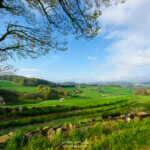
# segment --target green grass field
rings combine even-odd
[[[86,86],[85,88],[81,88],[82,93],[78,94],[71,98],[67,98],[63,101],[55,100],[46,100],[42,101],[28,100],[20,100],[15,102],[11,102],[8,106],[2,106],[13,108],[11,107],[25,106],[31,109],[27,112],[21,112],[14,114],[0,115],[0,133],[3,134],[9,133],[11,131],[15,131],[16,135],[8,141],[8,143],[0,147],[1,148],[16,150],[25,149],[40,149],[62,149],[61,144],[64,140],[75,141],[79,141],[81,145],[85,142],[88,142],[88,147],[81,149],[106,150],[104,149],[113,150],[111,149],[117,150],[144,149],[148,150],[150,146],[149,136],[150,138],[150,120],[148,119],[137,122],[132,121],[130,122],[121,121],[117,120],[112,122],[108,120],[104,120],[100,117],[104,114],[115,113],[136,113],[144,111],[145,112],[150,112],[150,96],[136,96],[131,88],[130,89],[119,87],[106,87]],[[52,139],[48,139],[43,136],[33,136],[32,140],[25,144],[20,144],[20,139],[23,135],[25,131],[34,131],[38,127],[43,128],[41,127],[48,126],[53,127],[57,125],[62,125],[66,123],[73,123],[75,124],[80,121],[86,121],[92,119],[101,119],[101,121],[96,123],[95,125],[84,128],[82,130],[76,129],[65,135],[62,134],[54,136]],[[0,89],[9,89],[24,92],[30,91],[35,92],[37,88],[33,87],[26,87],[20,86],[11,82],[5,81],[0,81]],[[45,107],[48,106],[55,106],[49,109],[45,109],[38,111],[32,110],[32,107]],[[74,91],[74,88],[65,88],[69,91]],[[55,107],[56,105],[60,105],[64,107]],[[69,149],[78,149],[73,147],[69,147]]]
[[[22,86],[16,83],[9,81],[4,80],[0,80],[0,89],[13,90],[20,92],[36,92],[36,88],[34,87]]]

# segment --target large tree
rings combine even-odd
[[[51,50],[65,50],[66,41],[62,38],[72,33],[76,38],[84,38],[89,39],[95,37],[99,32],[100,27],[98,22],[98,18],[101,14],[100,7],[103,4],[107,4],[112,0],[0,0],[0,20],[1,24],[0,33],[0,57],[10,58],[25,57],[29,56],[33,58],[43,55],[47,53]]]

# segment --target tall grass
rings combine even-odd
[[[81,149],[81,145],[82,146],[82,150],[98,150],[102,149],[113,150],[128,150],[133,149],[137,150],[142,149],[149,149],[150,145],[149,139],[150,133],[150,120],[145,120],[141,122],[128,122],[130,123],[124,122],[113,122],[103,121],[91,126],[79,128],[69,131],[71,132],[59,133],[55,134],[52,138],[48,139],[41,135],[36,135],[29,139],[28,142],[24,143],[18,139],[21,137],[21,133],[17,134],[13,137],[10,140],[6,146],[6,150],[10,149],[9,145],[13,145],[11,150],[24,150],[26,149],[31,150],[35,149],[37,150],[46,149],[44,150],[53,149],[63,149],[68,150]]]

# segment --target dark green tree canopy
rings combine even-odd
[[[47,53],[51,50],[65,50],[65,46],[66,42],[62,37],[72,34],[77,38],[81,38],[89,39],[95,37],[99,33],[100,27],[98,21],[99,16],[101,15],[100,6],[104,4],[109,4],[111,0],[0,0],[0,20],[3,26],[0,30],[0,56],[7,58],[25,57],[29,56],[33,58],[43,55]]]

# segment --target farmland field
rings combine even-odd
[[[79,87],[82,92],[71,97],[66,98],[62,101],[58,100],[20,100],[11,102],[6,106],[2,106],[2,108],[8,108],[12,109],[16,107],[27,107],[29,111],[17,112],[13,114],[10,113],[0,116],[0,134],[3,135],[7,134],[13,131],[14,135],[9,139],[7,143],[0,145],[0,149],[11,149],[15,150],[26,149],[40,149],[67,149],[65,150],[72,149],[104,149],[108,150],[115,149],[113,150],[143,149],[150,149],[150,122],[149,118],[145,118],[141,120],[135,121],[134,120],[128,121],[121,119],[105,119],[101,116],[108,114],[137,114],[140,112],[150,112],[150,96],[140,96],[134,95],[134,90],[121,87],[113,87],[109,86],[105,87],[101,86],[100,87],[94,86],[86,86],[83,88]],[[66,124],[72,124],[77,127],[65,132],[59,132],[55,134],[50,138],[42,134],[34,135],[25,142],[23,140],[24,134],[28,131],[32,132],[37,130],[42,130],[46,126],[52,128],[65,125]],[[36,92],[36,87],[24,87],[13,83],[8,81],[0,81],[0,88],[3,89],[16,90],[20,92],[27,92],[29,91]],[[73,88],[65,88],[65,90],[72,91],[75,89]],[[64,141],[70,141],[69,143],[65,143],[65,146],[63,145]],[[90,125],[90,121],[94,119],[95,120]]]

